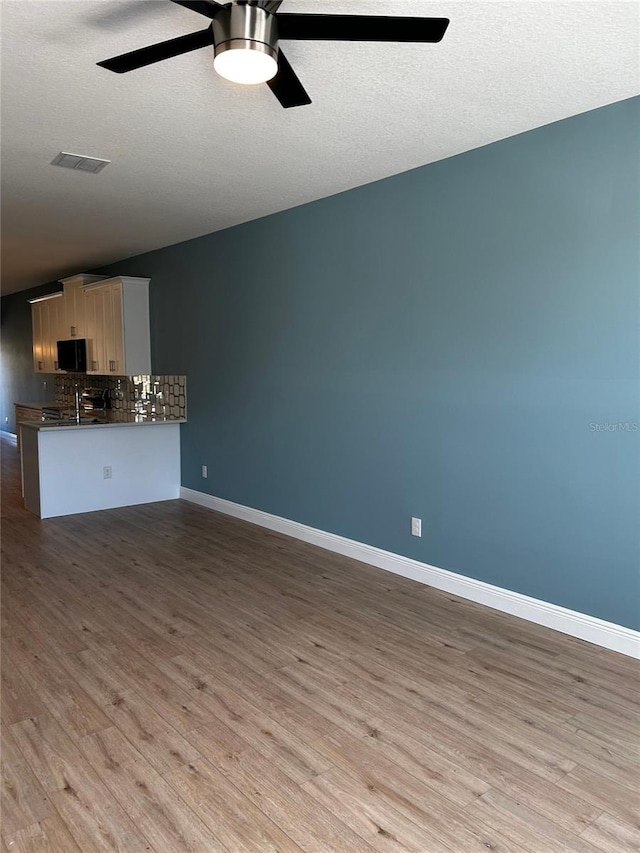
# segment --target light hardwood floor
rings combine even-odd
[[[21,508],[16,448],[4,447],[2,649],[3,853],[183,852],[208,853],[418,851],[422,853],[627,851],[640,849],[639,668],[634,661],[254,526],[178,501],[39,522]]]

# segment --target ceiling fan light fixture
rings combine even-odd
[[[276,75],[278,68],[277,26],[275,17],[260,6],[232,4],[222,7],[215,15],[212,22],[214,47],[214,69],[223,77],[236,83],[252,85],[269,81]]]
[[[216,51],[214,62],[214,69],[221,76],[226,79],[239,84],[252,85],[266,82],[274,77],[279,69],[275,51],[269,50],[267,45],[253,44],[248,45],[236,47],[230,46],[220,52]]]

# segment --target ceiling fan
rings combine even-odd
[[[447,18],[400,17],[283,13],[277,11],[284,0],[234,0],[223,5],[213,0],[171,0],[210,19],[212,23],[205,29],[146,47],[97,63],[101,67],[117,73],[125,73],[169,58],[212,45],[214,49],[214,68],[222,76],[234,82],[249,84],[266,82],[282,106],[286,108],[310,104],[311,100],[278,44],[280,39],[435,43],[442,39],[449,23]]]

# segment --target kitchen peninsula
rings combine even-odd
[[[23,497],[26,508],[42,518],[46,518],[178,498],[180,483],[180,426],[186,419],[182,417],[112,411],[100,417],[83,417],[79,421],[29,421],[20,423]]]
[[[25,507],[41,519],[178,498],[180,483],[180,424],[186,422],[186,376],[151,374],[151,351],[149,309],[149,279],[119,275],[111,277],[81,273],[61,280],[62,290],[30,300],[32,321],[32,352],[35,373],[55,374],[55,400],[47,403],[16,403],[17,450],[21,453],[22,491]]]

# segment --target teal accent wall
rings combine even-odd
[[[154,371],[188,376],[188,423],[181,429],[184,485],[630,627],[640,628],[640,434],[632,426],[640,421],[638,142],[640,138],[640,99],[625,101],[323,200],[119,263],[101,271],[151,277]],[[423,538],[410,537],[410,515],[423,518]],[[200,465],[208,464],[209,479],[200,478]]]
[[[117,272],[152,277],[154,370],[188,375],[188,423],[182,430],[183,485],[631,627],[639,627],[640,432],[592,430],[590,424],[640,423],[639,377],[638,144],[640,137],[640,98],[603,108],[336,196],[118,264]],[[423,538],[410,537],[410,515],[423,518]],[[199,476],[202,463],[208,465],[209,479]]]

